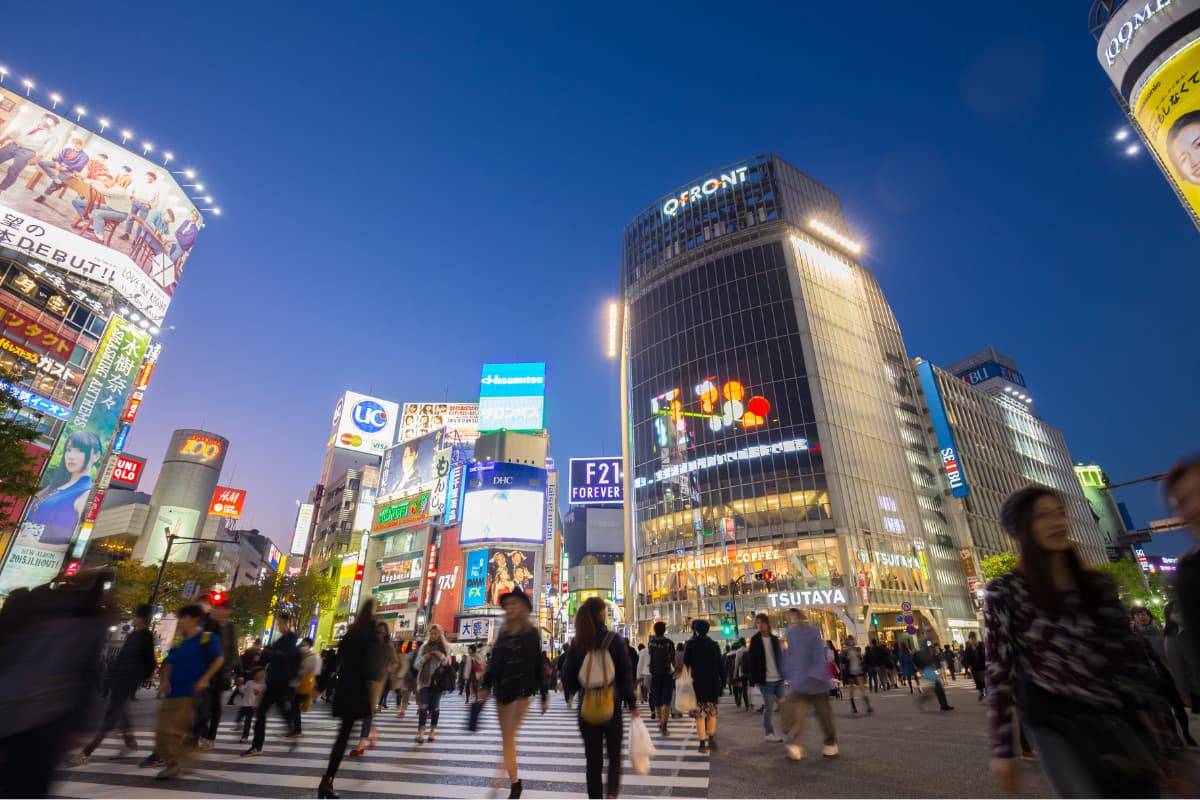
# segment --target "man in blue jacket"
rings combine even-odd
[[[838,756],[837,737],[829,698],[830,680],[825,655],[825,645],[817,628],[808,622],[806,613],[796,607],[788,610],[789,626],[784,630],[788,648],[782,653],[783,677],[791,687],[783,705],[783,721],[790,737],[786,748],[790,759],[797,761],[803,758],[802,737],[810,707],[815,712],[824,734],[823,756],[830,757]]]

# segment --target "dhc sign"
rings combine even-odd
[[[748,167],[743,166],[722,174],[717,178],[710,178],[682,192],[676,197],[669,198],[662,207],[663,215],[670,217],[674,217],[680,208],[705,196],[710,196],[729,186],[734,186],[745,182],[748,171]]]

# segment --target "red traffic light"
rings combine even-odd
[[[78,560],[74,560],[68,563],[64,571],[64,576],[75,576],[79,571],[80,567],[80,563]]]
[[[209,594],[209,604],[212,606],[220,606],[224,605],[227,599],[227,596],[225,592],[218,590],[212,590]]]

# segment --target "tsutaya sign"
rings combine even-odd
[[[717,178],[710,178],[680,193],[679,197],[671,197],[663,204],[662,211],[665,216],[673,217],[681,207],[704,196],[711,196],[726,187],[740,184],[746,180],[748,168],[743,166],[722,174]]]
[[[830,589],[799,590],[775,592],[768,595],[768,602],[771,608],[783,608],[828,605],[844,605],[848,603],[845,591],[841,588],[834,588]]]
[[[673,573],[689,570],[694,570],[725,565],[731,563],[750,563],[758,561],[767,561],[779,558],[779,552],[774,549],[755,549],[738,551],[732,557],[726,552],[715,552],[674,560],[669,565],[669,572]]]

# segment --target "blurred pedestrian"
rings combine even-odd
[[[657,619],[653,626],[653,636],[649,639],[647,659],[650,671],[650,705],[657,717],[660,733],[664,738],[669,736],[668,726],[674,691],[675,674],[674,665],[675,646],[671,639],[666,637],[666,622]]]
[[[782,701],[784,694],[783,680],[781,671],[782,655],[779,637],[772,632],[768,615],[760,612],[755,618],[757,632],[752,636],[745,656],[749,678],[748,683],[759,690],[763,701],[762,720],[765,740],[769,742],[782,742],[784,738],[775,732],[772,720],[772,713],[776,704]]]
[[[978,695],[978,699],[981,703],[986,694],[985,672],[986,668],[985,652],[975,632],[970,632],[968,636],[968,640],[962,655],[963,668],[972,676]]]
[[[1196,648],[1196,642],[1190,630],[1184,627],[1178,603],[1167,604],[1165,613],[1164,640],[1167,662],[1178,691],[1185,704],[1189,706],[1193,714],[1200,713],[1200,655]]]
[[[783,723],[788,732],[787,754],[794,761],[803,759],[803,733],[809,711],[815,712],[824,736],[823,756],[834,757],[838,755],[838,743],[829,694],[830,680],[825,652],[818,629],[809,623],[805,611],[793,608],[788,611],[789,624],[784,633],[788,646],[783,652],[783,676],[789,687],[783,709]]]
[[[1161,706],[1152,688],[1154,678],[1135,638],[1111,580],[1084,567],[1072,543],[1065,501],[1051,489],[1033,485],[1013,493],[1001,507],[1001,526],[1014,540],[1020,555],[1015,569],[988,584],[985,605],[989,723],[992,746],[992,770],[1003,788],[1015,791],[1019,773],[1014,757],[1014,709],[1040,757],[1040,762],[1055,792],[1062,797],[1158,797],[1161,773],[1155,748],[1143,739],[1144,735],[1162,736],[1145,713]]]
[[[111,731],[119,727],[123,734],[124,744],[116,757],[123,758],[138,748],[128,712],[128,704],[137,688],[143,681],[152,676],[157,665],[154,650],[153,636],[149,630],[153,607],[144,603],[135,610],[131,630],[126,637],[119,652],[108,668],[105,680],[108,702],[101,727],[94,737],[69,764],[75,766],[87,763],[91,755]]]
[[[1131,615],[1131,626],[1137,640],[1142,644],[1144,657],[1150,666],[1154,677],[1153,688],[1169,706],[1182,734],[1182,742],[1195,747],[1196,742],[1190,733],[1186,708],[1165,660],[1164,638],[1163,633],[1149,610],[1139,606],[1133,609]],[[1163,727],[1171,727],[1172,733],[1177,733],[1167,722]],[[1176,743],[1180,744],[1176,736]]]
[[[444,688],[443,670],[449,669],[451,677],[454,671],[449,662],[449,648],[440,625],[430,625],[428,640],[420,648],[416,659],[418,710],[418,728],[416,742],[421,745],[425,740],[425,727],[428,720],[430,728],[428,739],[432,743],[436,738],[436,731],[440,716],[440,701]],[[540,659],[537,659],[533,666],[540,669]]]
[[[292,630],[292,617],[286,612],[280,612],[276,618],[277,637],[262,652],[262,662],[266,668],[266,687],[256,714],[252,744],[241,756],[249,757],[261,755],[266,733],[266,719],[272,708],[277,708],[289,729],[284,738],[295,739],[302,735],[297,719],[292,713],[292,704],[294,700],[294,681],[298,672],[300,657],[297,634]]]
[[[546,713],[548,706],[548,687],[546,674],[542,664],[540,632],[531,620],[532,601],[519,587],[501,594],[499,601],[505,615],[483,674],[478,695],[480,702],[486,702],[493,694],[496,699],[501,738],[503,766],[510,783],[509,798],[520,798],[523,788],[518,766],[517,737],[532,698],[535,694],[540,696],[542,714]]]
[[[637,648],[639,656],[637,664],[636,683],[636,691],[639,702],[643,703],[648,702],[649,696],[650,673],[649,666],[649,658],[645,644],[639,643]]]
[[[386,623],[378,621],[374,623],[374,645],[369,649],[366,670],[366,690],[371,701],[372,713],[362,718],[359,741],[349,754],[351,758],[363,757],[367,749],[373,749],[377,746],[378,730],[374,723],[374,715],[381,710],[380,699],[386,688],[388,675],[394,670],[396,656],[390,640],[390,632]]]
[[[932,640],[927,639],[922,647],[918,649],[914,656],[914,665],[919,672],[932,687],[940,710],[945,711],[955,710],[953,706],[949,705],[943,682],[942,670],[938,668],[944,664],[941,654],[942,652]],[[921,694],[917,699],[917,706],[924,706],[931,697],[926,694]]]
[[[313,649],[314,641],[306,636],[300,643],[299,647],[301,655],[297,678],[295,710],[294,714],[295,726],[299,728],[298,718],[302,712],[308,711],[316,693],[317,678],[322,666],[320,657]]]
[[[199,750],[209,750],[213,748],[221,720],[222,710],[222,699],[225,691],[232,688],[235,669],[238,665],[237,646],[238,633],[230,618],[230,612],[226,595],[221,594],[219,601],[213,593],[204,624],[205,630],[219,637],[222,644],[222,664],[207,690],[208,705],[198,709],[197,732]]]
[[[901,683],[906,683],[910,690],[910,695],[914,693],[914,680],[916,681],[915,690],[917,694],[921,693],[914,657],[908,642],[900,642],[898,652],[898,666]]]
[[[621,755],[624,730],[622,706],[628,707],[633,717],[641,717],[634,691],[634,669],[628,657],[628,648],[622,637],[607,627],[607,605],[601,598],[593,597],[584,601],[575,615],[575,635],[568,649],[563,668],[564,693],[569,697],[580,694],[578,723],[584,746],[587,790],[589,798],[618,797],[622,772]],[[708,639],[713,649],[719,675],[721,653],[718,645]],[[604,775],[605,753],[608,760],[606,793]],[[607,713],[608,720],[598,719]]]
[[[406,641],[401,646],[397,654],[397,661],[393,671],[399,676],[398,693],[398,706],[397,715],[400,719],[405,716],[412,697],[415,692],[416,675],[414,669],[416,653],[414,642]]]
[[[468,646],[467,654],[463,661],[462,668],[464,684],[465,703],[468,704],[478,697],[480,681],[483,675],[484,663],[478,652],[477,646],[472,644]]]
[[[867,714],[873,714],[873,708],[870,699],[869,693],[866,689],[865,666],[865,659],[861,648],[853,635],[848,635],[845,639],[839,659],[843,684],[848,687],[848,694],[852,712],[857,714],[858,710],[855,700],[856,694],[864,700]]]
[[[690,713],[695,720],[699,743],[698,752],[705,753],[717,747],[715,733],[717,728],[718,706],[724,680],[722,659],[719,645],[708,637],[710,623],[704,619],[697,619],[692,622],[693,635],[684,646],[683,663],[690,673],[696,698],[697,708]]]
[[[1168,472],[1164,480],[1165,493],[1172,507],[1185,524],[1192,538],[1192,547],[1179,561],[1173,584],[1184,630],[1200,633],[1200,472],[1200,457],[1189,457],[1175,464]],[[1200,649],[1194,653],[1200,659]]]
[[[355,723],[370,721],[376,707],[371,688],[373,669],[378,669],[379,659],[376,653],[380,646],[374,617],[376,605],[374,598],[368,598],[362,605],[338,647],[338,679],[333,697],[332,715],[339,720],[339,727],[333,743],[327,768],[318,787],[318,798],[339,798],[332,785],[344,756]]]
[[[170,651],[163,665],[159,688],[164,698],[159,705],[155,751],[165,767],[154,777],[164,780],[178,777],[190,752],[197,709],[208,705],[211,682],[216,678],[224,661],[223,648],[219,635],[204,629],[205,614],[201,606],[193,604],[182,607],[177,613],[178,625],[183,638]]]

